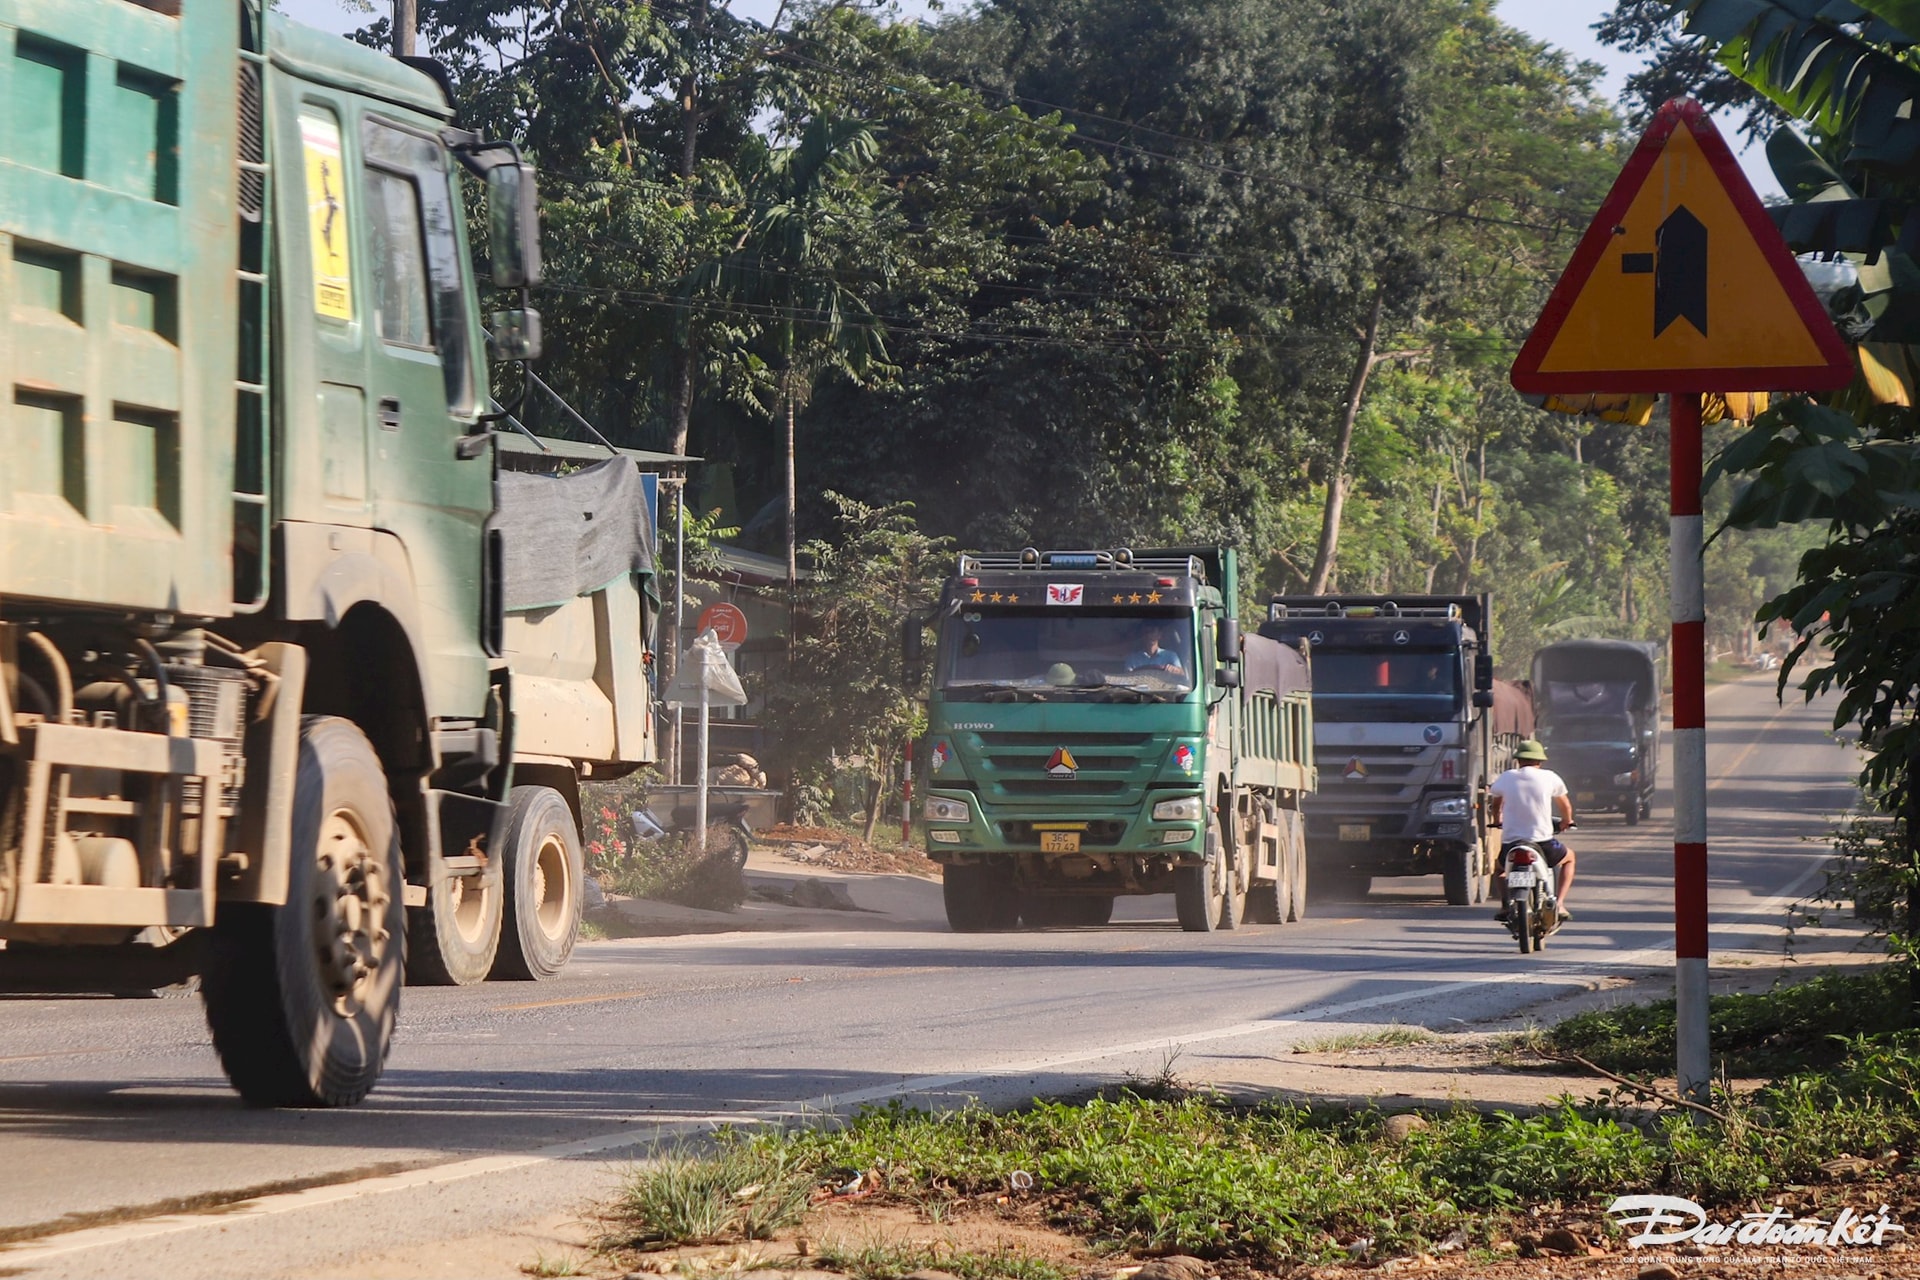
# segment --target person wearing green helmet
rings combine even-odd
[[[1546,767],[1547,753],[1542,743],[1532,738],[1521,742],[1513,754],[1514,766],[1495,779],[1489,788],[1492,800],[1490,822],[1502,830],[1500,857],[1493,878],[1502,904],[1495,917],[1504,923],[1508,911],[1505,867],[1508,853],[1514,844],[1525,842],[1539,849],[1548,866],[1556,871],[1556,893],[1561,921],[1573,919],[1566,902],[1575,874],[1575,852],[1555,835],[1554,821],[1557,817],[1565,830],[1576,826],[1570,795],[1562,777]]]

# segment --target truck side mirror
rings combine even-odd
[[[537,187],[534,167],[518,158],[487,168],[490,277],[494,285],[504,288],[520,288],[540,284],[543,274],[538,228]]]
[[[1239,664],[1241,656],[1241,638],[1237,619],[1221,619],[1216,626],[1216,645],[1218,662],[1229,665]]]
[[[1237,688],[1241,684],[1239,671],[1229,666],[1217,667],[1214,673],[1214,682],[1217,687],[1225,689]]]
[[[902,633],[902,649],[903,661],[909,665],[917,665],[922,659],[924,650],[921,620],[917,617],[910,615],[903,624]]]
[[[1485,689],[1480,689],[1473,692],[1472,697],[1472,706],[1481,709],[1491,708],[1494,704],[1494,696],[1491,690]]]
[[[1474,667],[1474,687],[1478,690],[1486,691],[1491,689],[1494,681],[1494,663],[1490,654],[1481,653],[1475,656]],[[1476,699],[1476,705],[1481,705]]]
[[[488,356],[493,361],[537,360],[542,348],[541,317],[538,311],[530,307],[491,312],[487,336]]]

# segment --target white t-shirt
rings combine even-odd
[[[1554,798],[1568,795],[1564,781],[1558,774],[1543,766],[1521,767],[1516,766],[1497,777],[1490,786],[1491,793],[1502,800],[1502,842],[1546,840],[1553,837]]]

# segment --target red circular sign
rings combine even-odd
[[[748,621],[743,612],[733,604],[725,602],[716,602],[705,607],[697,618],[695,629],[698,635],[712,629],[721,644],[730,646],[742,644],[748,636]]]

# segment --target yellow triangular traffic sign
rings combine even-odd
[[[1855,372],[1852,357],[1716,128],[1697,102],[1676,99],[1657,114],[1581,241],[1510,373],[1514,387],[1529,394],[1825,389],[1845,385]]]

